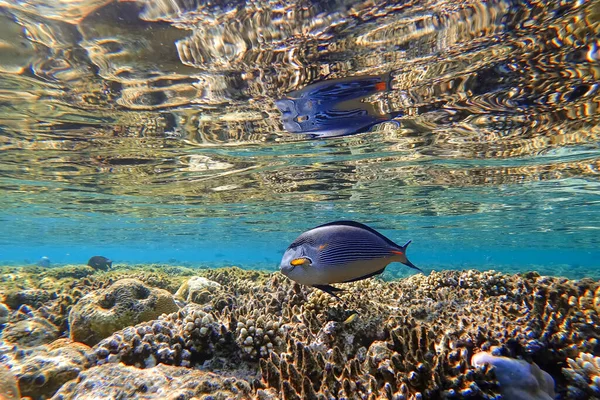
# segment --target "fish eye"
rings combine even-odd
[[[309,119],[308,116],[304,115],[302,116],[298,116],[294,119],[295,121],[295,122],[299,123],[307,121]]]

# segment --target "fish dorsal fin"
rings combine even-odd
[[[377,236],[383,240],[390,245],[397,248],[403,248],[394,243],[394,242],[375,230],[361,223],[353,221],[346,220],[337,221],[328,223],[318,226],[314,229],[323,227],[332,226],[346,226],[358,228],[363,229]]]

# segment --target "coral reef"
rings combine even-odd
[[[93,367],[79,375],[78,379],[70,382],[62,387],[53,398],[55,400],[116,398],[129,399],[141,398],[146,399],[183,399],[198,398],[218,400],[236,398],[247,398],[252,388],[248,383],[231,376],[183,368],[161,365],[143,370],[121,364],[106,364],[101,366]]]
[[[7,323],[6,326],[2,332],[1,337],[4,342],[17,345],[21,347],[33,347],[49,343],[57,339],[59,334],[58,329],[54,325],[44,318],[36,317],[27,318],[17,321]]]
[[[89,347],[83,344],[70,341],[66,339],[59,339],[49,344],[33,348],[21,349],[16,348],[0,357],[0,362],[10,367],[11,371],[16,375],[21,394],[35,398],[49,397],[66,382],[77,377],[80,372],[89,366],[88,357]]]
[[[16,379],[14,375],[11,370],[4,366],[0,366],[0,399],[5,400],[18,400],[21,398]]]
[[[59,292],[48,283],[45,290],[49,292],[48,303],[37,308],[38,302],[12,309],[7,326],[17,321],[43,317],[46,309],[56,310],[56,302],[68,296],[75,305],[69,306],[73,320],[71,335],[76,339],[80,316],[100,315],[93,330],[106,329],[87,343],[96,344],[88,354],[90,368],[60,390],[60,396],[75,396],[94,382],[100,382],[102,371],[109,375],[123,369],[104,390],[140,398],[142,394],[135,391],[126,377],[142,373],[134,368],[180,374],[220,371],[221,378],[236,377],[236,392],[220,380],[211,394],[217,396],[217,387],[231,395],[264,398],[303,398],[492,399],[506,392],[501,368],[481,368],[471,364],[488,351],[494,356],[522,360],[521,366],[536,364],[556,381],[556,393],[564,398],[571,396],[594,396],[595,376],[589,372],[599,352],[598,296],[600,283],[586,279],[576,281],[541,276],[537,274],[507,275],[492,271],[442,271],[389,282],[373,279],[340,285],[342,302],[317,290],[295,284],[280,274],[230,268],[194,270],[175,268],[167,274],[154,267],[119,268],[72,281]],[[179,296],[182,307],[156,313],[148,319],[115,323],[120,317],[115,308],[126,310],[148,299],[158,285]],[[148,396],[161,396],[157,386],[148,385]],[[163,291],[171,308],[175,303],[172,295]],[[180,397],[200,396],[193,388]],[[23,348],[5,354],[12,357]],[[91,292],[86,298],[81,292]]]
[[[175,297],[182,299],[186,301],[201,304],[208,302],[213,296],[215,292],[222,290],[222,286],[218,283],[210,280],[204,277],[195,276],[190,278],[182,284],[175,294]]]
[[[4,324],[9,320],[10,312],[9,308],[3,303],[0,303],[0,326]]]
[[[600,357],[587,353],[582,353],[575,359],[569,358],[567,360],[569,368],[563,368],[563,373],[568,382],[567,394],[567,398],[575,400],[580,400],[589,399],[593,400],[600,399]]]
[[[513,400],[551,400],[555,397],[554,386],[554,380],[549,374],[542,370],[535,364],[530,364],[525,361],[506,357],[493,355],[487,352],[479,352],[472,357],[471,363],[475,366],[484,366],[488,365],[494,368],[494,372],[500,384],[502,395],[505,398]]]
[[[6,310],[0,305],[0,321],[8,320],[10,312],[23,311],[19,314],[28,314],[46,319],[56,326],[60,335],[69,336],[68,323],[68,316],[73,305],[87,293],[108,287],[120,279],[131,278],[140,280],[150,287],[165,289],[172,293],[176,291],[186,279],[199,271],[187,268],[159,265],[146,265],[133,267],[124,265],[114,268],[109,272],[99,272],[88,266],[67,265],[62,267],[48,269],[35,266],[21,267],[0,267],[0,301],[10,309]]]
[[[219,368],[236,368],[239,359],[248,364],[258,361],[263,379],[259,389],[264,395],[276,393],[303,397],[321,393],[327,396],[367,396],[371,393],[403,397],[478,396],[489,399],[499,394],[501,388],[493,374],[470,366],[470,355],[477,351],[494,349],[495,354],[524,358],[552,367],[550,360],[563,360],[575,349],[590,349],[596,345],[600,332],[596,326],[581,319],[581,308],[587,310],[590,289],[594,293],[598,284],[592,281],[569,281],[557,278],[544,278],[535,274],[508,276],[495,272],[439,272],[428,276],[418,275],[400,281],[387,283],[371,280],[345,285],[344,304],[320,292],[298,286],[278,274],[253,276],[244,271],[224,269],[204,273],[228,290],[216,291],[209,302],[202,301],[202,306],[190,305],[176,313],[116,333],[94,347],[99,363],[119,361],[141,367],[158,363],[188,366],[213,365],[219,359]],[[311,391],[303,382],[303,376],[311,377]],[[591,321],[598,316],[587,313]]]
[[[226,328],[220,325],[213,314],[206,313],[199,306],[192,304],[176,312],[153,321],[145,322],[132,327],[128,327],[102,340],[93,348],[99,364],[119,361],[140,367],[151,367],[159,363],[182,366],[189,366],[193,363],[198,364],[214,356],[215,346],[220,344],[225,345],[226,339],[226,334],[221,334],[221,329],[226,333]]]
[[[105,289],[95,291],[80,299],[71,310],[69,315],[70,335],[73,340],[92,345],[116,331],[122,328],[134,325],[140,322],[154,319],[164,313],[169,313],[179,309],[171,294],[164,290],[151,287],[136,279],[121,279]]]

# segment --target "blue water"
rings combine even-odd
[[[153,209],[156,213],[173,215],[141,218],[97,213],[72,213],[70,219],[60,216],[46,217],[54,211],[43,207],[37,210],[38,216],[5,215],[2,222],[13,229],[4,232],[0,246],[0,259],[9,264],[33,264],[42,256],[48,256],[54,265],[86,263],[91,255],[106,255],[118,264],[153,263],[210,267],[235,265],[247,268],[276,270],[284,250],[300,233],[319,224],[340,219],[352,219],[365,222],[399,243],[413,239],[409,252],[412,261],[425,270],[476,268],[502,270],[509,272],[536,270],[543,274],[559,275],[577,278],[588,276],[597,277],[600,255],[596,233],[600,225],[599,214],[592,204],[580,201],[581,192],[567,190],[559,195],[545,185],[535,184],[525,192],[519,184],[498,188],[506,195],[499,198],[495,192],[469,189],[456,190],[454,194],[448,193],[446,198],[457,197],[451,204],[454,215],[414,215],[409,207],[398,205],[397,210],[407,209],[402,215],[376,214],[376,204],[346,201],[313,203],[308,209],[294,204],[257,204],[212,206],[203,212],[223,215],[219,217],[185,217],[195,211],[195,207],[175,206],[160,206]],[[399,264],[390,268],[396,274],[410,273]],[[466,208],[463,199],[471,199]]]

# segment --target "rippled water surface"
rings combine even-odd
[[[409,258],[425,270],[470,267],[539,271],[572,276],[598,275],[600,214],[599,147],[600,1],[321,1],[214,1],[6,0],[0,2],[0,96],[1,200],[0,261],[32,264],[45,254],[55,263],[84,263],[93,254],[103,254],[119,262],[160,262],[275,267],[285,247],[303,230],[336,219],[353,219],[370,224],[398,242],[413,239]],[[363,99],[384,112],[397,109],[401,114],[360,134],[320,140],[284,131],[275,100],[315,82],[346,77],[389,74],[390,90]]]

